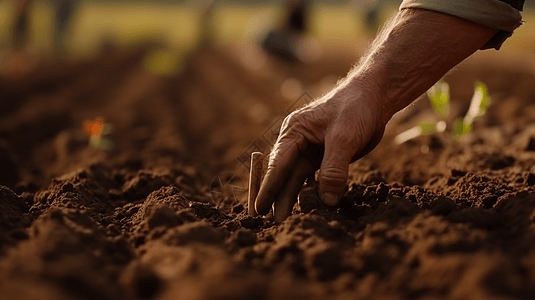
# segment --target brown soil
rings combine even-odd
[[[224,182],[235,173],[234,186],[245,187],[247,170],[235,159],[255,145],[267,152],[270,146],[263,133],[293,104],[280,95],[280,86],[286,78],[298,78],[313,96],[319,96],[318,83],[329,76],[342,76],[357,57],[335,54],[309,66],[290,64],[271,58],[258,70],[249,69],[241,63],[239,51],[202,49],[193,54],[179,75],[165,78],[150,74],[143,67],[144,50],[110,51],[88,62],[51,62],[41,65],[27,79],[0,79],[0,185],[0,252],[0,299],[533,299],[535,288],[535,75],[513,65],[468,64],[445,78],[452,85],[452,119],[466,112],[476,78],[488,84],[494,102],[486,116],[476,122],[474,133],[455,142],[447,135],[422,137],[396,147],[391,140],[394,135],[431,116],[429,104],[421,100],[393,120],[380,147],[351,167],[349,188],[338,209],[323,208],[313,187],[304,188],[294,214],[281,224],[274,224],[270,218],[248,217],[244,208],[243,190],[218,186],[218,178]],[[90,148],[82,121],[100,116],[113,125],[113,149],[108,151]]]

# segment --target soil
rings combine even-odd
[[[246,64],[246,49],[200,49],[191,54],[180,74],[169,77],[155,76],[142,67],[147,48],[128,50],[108,50],[92,60],[75,62],[53,61],[42,63],[27,78],[0,78],[0,299],[407,299],[534,299],[535,289],[535,74],[513,64],[468,63],[446,77],[452,88],[451,121],[466,112],[476,79],[488,84],[493,102],[487,114],[476,122],[473,133],[455,141],[448,134],[420,137],[401,145],[393,144],[394,135],[433,115],[429,104],[423,99],[395,117],[377,149],[351,166],[349,186],[339,208],[328,208],[320,204],[313,185],[303,188],[293,215],[280,224],[274,224],[270,217],[248,217],[243,194],[248,175],[242,155],[253,149],[270,150],[269,128],[307,98],[286,99],[279,90],[288,78],[296,78],[313,98],[320,95],[325,84],[345,74],[357,57],[346,53],[326,54],[320,61],[305,66],[268,57],[262,65]],[[92,148],[82,122],[99,117],[114,127],[107,137],[114,143],[111,150]]]

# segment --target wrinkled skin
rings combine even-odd
[[[349,164],[362,156],[375,147],[382,137],[384,130],[384,124],[380,124],[378,116],[381,114],[371,95],[359,90],[352,90],[345,86],[332,92],[308,106],[291,114],[284,120],[277,143],[271,154],[267,173],[258,198],[264,200],[256,202],[256,210],[261,214],[266,214],[274,203],[274,214],[277,221],[281,221],[290,214],[298,194],[305,179],[312,176],[317,169],[321,170],[319,174],[319,191],[325,204],[333,206],[338,205],[338,197],[345,191]]]
[[[379,122],[380,108],[374,103],[372,95],[361,90],[354,90],[347,87],[343,87],[334,91],[310,105],[289,115],[284,121],[278,141],[272,152],[263,188],[260,192],[260,199],[267,199],[256,203],[256,209],[261,214],[267,214],[274,202],[276,219],[280,221],[290,214],[302,184],[306,178],[311,177],[317,169],[321,170],[319,174],[319,190],[326,205],[334,206],[338,204],[338,198],[345,190],[348,173],[348,167],[350,163],[361,157],[375,147],[380,140],[384,131],[384,125]]]
[[[319,194],[325,205],[337,205],[346,188],[349,164],[372,150],[382,138],[385,126],[394,114],[408,105],[428,89],[454,66],[482,47],[496,34],[496,30],[446,14],[418,9],[404,9],[397,14],[379,35],[371,46],[371,50],[340,84],[330,93],[308,106],[293,113],[284,120],[279,138],[271,153],[267,172],[255,202],[255,210],[265,216],[273,206],[275,221],[280,222],[290,215],[304,181],[319,169]]]

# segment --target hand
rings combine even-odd
[[[369,152],[379,143],[384,131],[384,124],[381,112],[380,98],[378,94],[370,92],[368,87],[360,88],[351,83],[336,89],[329,94],[306,107],[292,113],[284,120],[279,137],[271,153],[267,172],[260,189],[255,205],[256,211],[263,215],[267,214],[273,205],[275,221],[280,222],[290,215],[300,190],[306,178],[312,176],[316,170],[320,168],[319,179],[319,187],[320,197],[326,205],[333,206],[338,204],[340,196],[344,193],[347,182],[349,164]]]
[[[267,172],[255,203],[256,211],[260,214],[267,214],[273,204],[275,220],[282,221],[290,214],[304,180],[319,169],[319,191],[324,204],[336,205],[346,186],[349,164],[373,149],[382,137],[386,123],[394,114],[408,105],[428,89],[449,70],[484,45],[496,34],[497,30],[443,13],[409,8],[400,10],[381,32],[372,44],[371,50],[349,74],[345,82],[328,95],[306,107],[291,114],[283,123],[281,133],[271,154]]]

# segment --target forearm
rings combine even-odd
[[[496,30],[449,15],[436,12],[418,9],[403,9],[386,26],[373,43],[370,51],[354,69],[340,88],[355,88],[366,89],[374,94],[374,98],[382,114],[384,125],[394,114],[408,105],[427,90],[447,72],[452,68],[484,45],[495,34]]]

